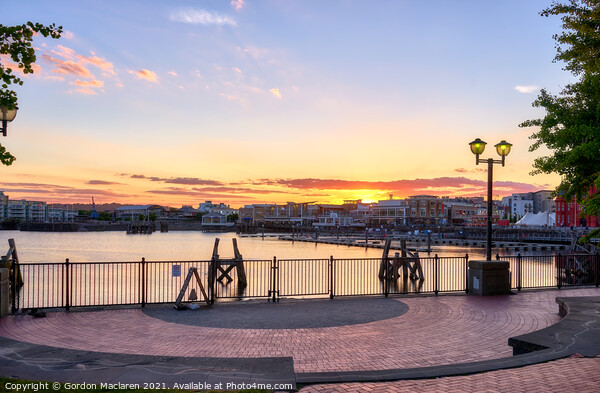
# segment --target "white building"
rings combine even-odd
[[[128,206],[121,206],[115,210],[115,216],[118,220],[119,218],[124,220],[128,219],[132,221],[138,221],[141,214],[145,218],[143,219],[147,221],[152,213],[156,214],[157,218],[160,218],[165,210],[162,206],[156,205],[132,205]]]
[[[409,207],[406,200],[390,199],[388,200],[381,200],[371,206],[371,221],[376,224],[386,224],[394,222],[405,225],[406,223]]]
[[[507,208],[507,212],[510,218],[515,217],[520,218],[529,212],[534,212],[534,200],[527,194],[514,194],[510,196],[502,198],[501,205]]]
[[[213,204],[212,201],[206,201],[199,204],[198,208],[198,212],[203,213],[218,213],[227,216],[231,214],[238,213],[238,210],[230,208],[230,206],[223,203]]]

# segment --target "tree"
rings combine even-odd
[[[593,184],[600,190],[600,0],[572,0],[567,4],[556,3],[539,13],[543,16],[561,15],[563,23],[563,32],[553,37],[557,43],[557,54],[554,61],[563,61],[567,64],[564,69],[579,77],[578,81],[568,85],[557,95],[553,95],[543,88],[532,106],[546,109],[544,118],[525,121],[519,126],[524,127],[536,126],[540,129],[529,138],[534,141],[529,150],[534,151],[543,146],[547,147],[553,154],[535,159],[532,174],[545,173],[557,173],[563,178],[554,193],[570,201],[575,197],[581,204],[585,215],[600,215],[600,194],[588,195]]]
[[[237,222],[237,221],[239,217],[237,213],[230,213],[226,218],[227,222]]]
[[[46,26],[39,23],[26,22],[26,24],[14,26],[5,26],[0,24],[0,55],[8,56],[24,74],[32,74],[34,71],[32,66],[36,60],[35,50],[32,45],[34,34],[40,34],[46,37],[59,38],[62,32],[62,26],[57,27],[53,24]],[[8,87],[13,84],[22,85],[23,81],[15,74],[10,66],[6,66],[0,61],[0,79],[2,84],[0,88],[0,106],[4,106],[12,109],[17,107],[18,101],[16,92]],[[4,165],[11,165],[15,159],[4,147],[0,145],[0,162]]]

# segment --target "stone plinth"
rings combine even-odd
[[[481,296],[494,295],[504,295],[510,293],[510,274],[508,261],[495,261],[473,260],[469,262],[468,276],[469,286],[469,294]]]

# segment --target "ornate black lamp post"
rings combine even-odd
[[[7,123],[12,121],[15,117],[17,113],[18,108],[17,107],[11,108],[9,108],[5,106],[0,106],[0,113],[1,127],[0,132],[1,132],[3,136],[7,136]]]
[[[469,143],[471,150],[476,156],[476,164],[484,163],[488,163],[488,193],[487,200],[488,204],[487,213],[487,236],[486,257],[488,261],[491,261],[492,247],[492,200],[493,168],[493,164],[500,164],[505,165],[505,158],[510,152],[512,144],[509,143],[504,140],[495,145],[497,153],[501,156],[501,160],[495,160],[491,158],[485,159],[480,159],[479,155],[483,153],[485,149],[486,144],[487,143],[478,138]]]

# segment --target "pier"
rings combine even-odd
[[[391,239],[392,243],[390,249],[397,250],[401,250],[400,240],[406,240],[409,244],[409,249],[421,252],[431,252],[434,245],[449,246],[486,248],[486,241],[482,240],[449,238],[438,239],[423,237],[389,236],[373,238],[368,238],[356,236],[339,237],[335,236],[302,236],[284,235],[278,237],[279,240],[317,243],[348,246],[355,247],[383,249],[385,244],[385,239]],[[496,249],[519,251],[553,251],[568,250],[569,246],[565,244],[531,243],[498,240],[492,242],[492,247]],[[253,235],[258,238],[261,235]],[[273,237],[276,235],[268,235]]]

